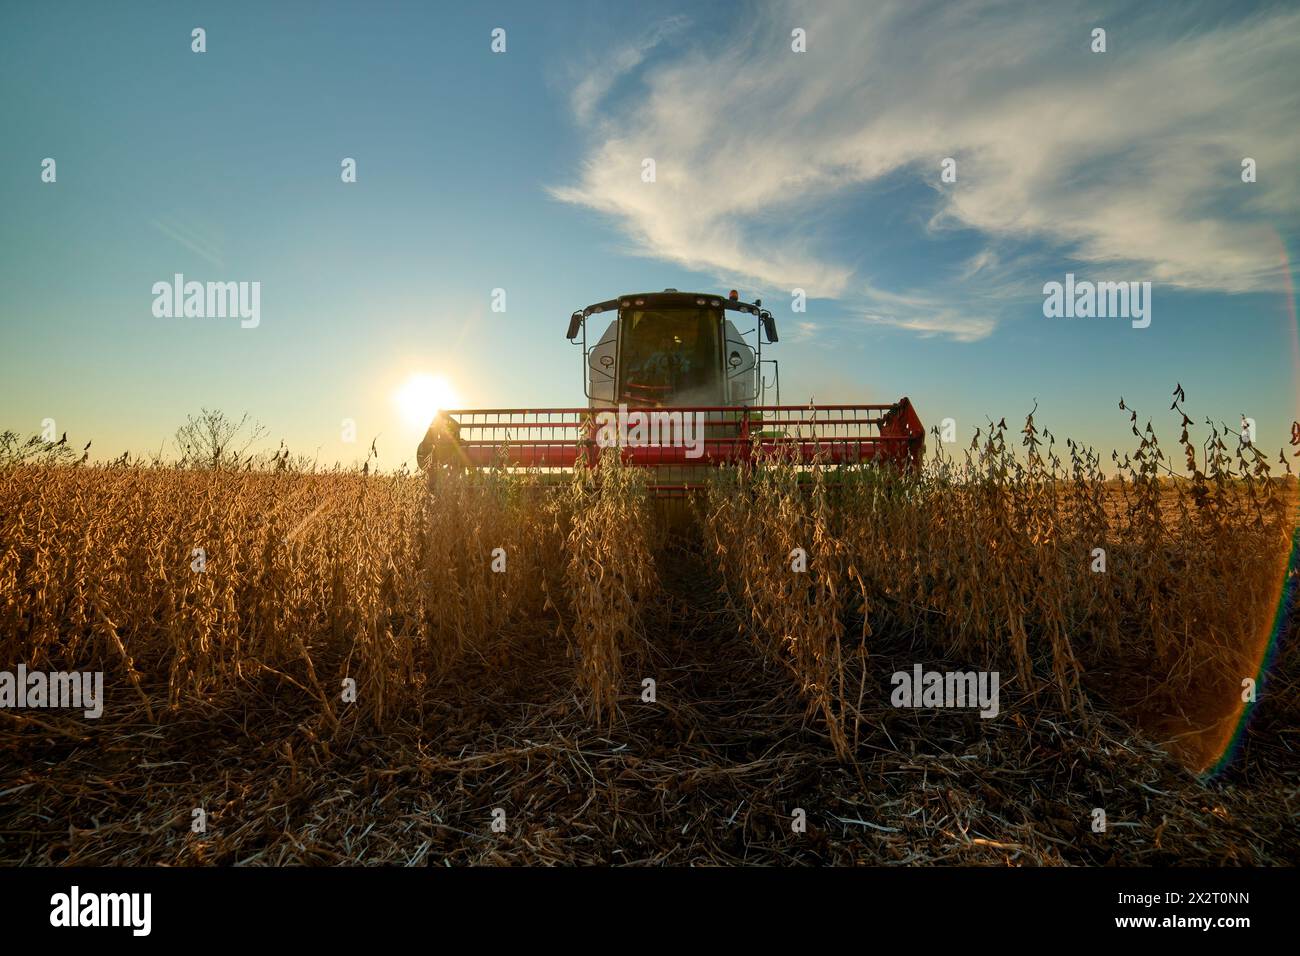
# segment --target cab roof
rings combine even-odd
[[[593,304],[572,314],[566,336],[572,342],[580,329],[585,329],[585,319],[589,316],[623,308],[645,308],[696,307],[707,306],[754,315],[765,332],[770,343],[776,343],[778,339],[775,321],[770,312],[761,307],[761,299],[750,303],[715,294],[683,292],[673,289],[667,289],[660,292],[633,293]]]
[[[625,294],[616,298],[592,304],[580,311],[583,317],[628,307],[662,308],[671,307],[709,306],[758,315],[762,311],[758,302],[752,303],[729,299],[725,294],[682,292],[670,289],[658,292]]]

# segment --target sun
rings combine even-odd
[[[410,375],[395,392],[392,399],[406,423],[414,428],[426,428],[440,409],[455,408],[458,403],[454,390],[445,377],[423,373]]]

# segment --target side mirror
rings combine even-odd
[[[760,316],[768,342],[775,343],[779,341],[775,322],[773,317],[770,312],[763,311]]]
[[[583,316],[582,311],[576,311],[571,315],[566,337],[569,340],[573,340],[577,335],[581,327]]]

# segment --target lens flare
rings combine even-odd
[[[393,400],[405,423],[413,428],[426,428],[439,410],[456,407],[457,399],[454,390],[445,377],[422,373],[416,373],[407,378],[394,394]]]
[[[1286,618],[1292,604],[1300,566],[1300,514],[1296,514],[1291,549],[1278,575],[1279,587],[1278,602],[1270,629],[1259,637],[1256,657],[1259,663],[1255,676],[1257,700],[1264,689],[1271,665],[1276,656],[1279,641],[1287,624]],[[1239,752],[1255,706],[1255,702],[1242,702],[1235,713],[1235,719],[1227,723],[1228,729],[1218,741],[1209,741],[1205,749],[1206,758],[1201,771],[1211,778],[1231,765],[1235,755]],[[1290,255],[1284,240],[1275,232],[1286,282],[1284,297],[1285,319],[1291,344],[1296,394],[1295,416],[1300,421],[1300,321],[1297,316],[1296,296]]]

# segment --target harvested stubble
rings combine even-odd
[[[1079,449],[1063,468],[1048,448],[1015,461],[997,428],[961,464],[939,459],[919,478],[874,471],[718,473],[693,537],[669,537],[653,529],[639,477],[607,459],[556,494],[533,476],[436,471],[428,477],[29,467],[0,469],[0,664],[106,671],[107,703],[99,722],[58,711],[0,711],[0,861],[34,863],[1170,863],[1296,862],[1296,651],[1288,638],[1239,762],[1217,780],[1200,780],[1185,767],[1202,753],[1189,745],[1180,764],[1152,744],[1222,716],[1187,691],[1200,689],[1218,708],[1269,615],[1290,517],[1277,482],[1222,460],[1182,483],[1163,482],[1143,458],[1117,483],[1103,481],[1095,457]],[[918,661],[936,669],[1007,666],[999,718],[891,708],[888,675]],[[1116,824],[1104,835],[1089,830],[1096,805]],[[790,573],[789,551],[807,549],[808,573]],[[208,833],[189,832],[194,807],[208,811]],[[657,703],[640,702],[641,678],[657,680]],[[808,811],[808,834],[790,830],[794,807]],[[1091,572],[1093,547],[1107,549],[1107,573]],[[495,807],[507,810],[507,833],[489,830]],[[341,700],[343,677],[357,680],[356,703]],[[206,571],[191,571],[195,547],[207,550]],[[504,548],[507,572],[492,572],[495,548]]]

